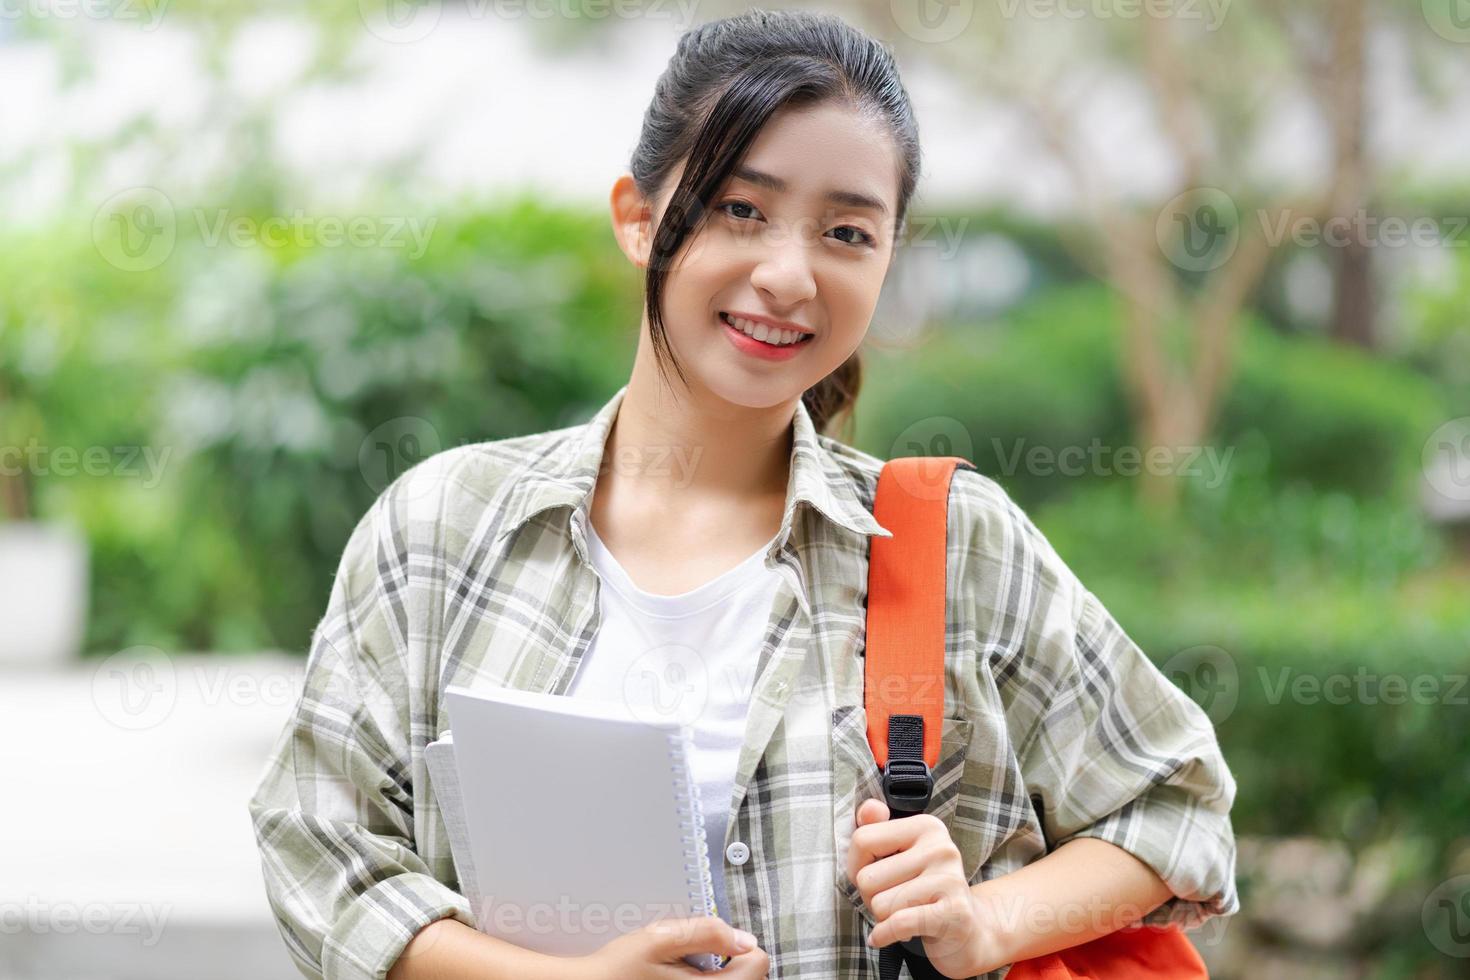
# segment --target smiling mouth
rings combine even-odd
[[[718,314],[721,322],[759,342],[778,349],[799,346],[812,340],[816,334],[801,334],[794,331],[786,331],[770,328],[763,324],[758,324],[747,320],[731,318],[727,312],[722,311]]]

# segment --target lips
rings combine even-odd
[[[815,335],[803,328],[773,323],[766,319],[753,317],[722,310],[719,315],[720,320],[729,327],[760,343],[777,348],[801,345],[811,340]]]
[[[783,344],[761,341],[737,328],[723,311],[717,317],[721,331],[738,353],[761,361],[780,362],[799,356],[811,342],[814,336],[809,334],[799,341]]]

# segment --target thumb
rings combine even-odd
[[[876,797],[872,797],[864,801],[858,808],[856,812],[857,826],[864,826],[868,824],[889,820],[890,815],[889,808],[883,800]]]
[[[756,938],[750,933],[734,928],[716,915],[699,916],[661,920],[649,927],[662,956],[668,960],[694,953],[713,953],[733,957],[756,948]]]

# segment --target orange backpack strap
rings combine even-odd
[[[873,517],[894,536],[870,538],[864,692],[869,744],[883,773],[883,789],[893,819],[926,811],[933,790],[932,770],[938,763],[944,715],[945,613],[949,491],[955,469],[975,467],[962,457],[908,457],[887,461],[879,475]],[[1086,943],[1013,965],[1007,978],[1022,980],[1209,980],[1205,964],[1180,928],[1134,925]],[[879,980],[895,980],[903,963],[917,980],[944,980],[924,956],[922,940],[917,938],[880,949]]]
[[[869,744],[884,774],[883,785],[887,804],[896,813],[924,812],[932,792],[932,770],[938,763],[944,713],[946,569],[948,497],[954,469],[975,467],[962,457],[905,457],[887,461],[880,472],[874,502],[874,518],[893,536],[870,538],[864,692]]]
[[[953,473],[958,466],[974,467],[961,457],[908,457],[886,461],[878,477],[873,516],[893,537],[870,537],[864,676],[868,741],[881,771],[884,796],[893,820],[926,811],[932,798],[934,767],[938,764],[944,713],[946,580],[948,496]],[[897,980],[905,963],[913,980],[945,980],[927,959],[921,937],[880,948],[878,980]]]

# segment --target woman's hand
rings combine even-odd
[[[734,928],[716,916],[699,916],[690,918],[665,919],[617,937],[592,954],[578,958],[570,973],[578,980],[669,980],[708,977],[724,980],[761,980],[769,974],[769,958],[750,934]],[[734,957],[723,969],[708,974],[682,961],[685,955],[711,953]],[[742,936],[749,942],[744,946],[738,941]]]
[[[964,873],[962,854],[942,821],[928,813],[891,820],[888,805],[873,797],[859,805],[847,861],[847,872],[877,921],[869,936],[869,946],[880,947],[922,936],[926,956],[937,971],[950,978],[967,978],[1009,962],[1000,948],[1001,931],[987,908],[977,901]]]

